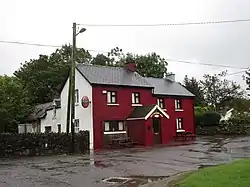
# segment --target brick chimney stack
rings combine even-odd
[[[136,65],[135,61],[130,60],[132,61],[128,61],[124,64],[124,68],[128,70],[128,71],[135,72],[136,70]]]

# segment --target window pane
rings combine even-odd
[[[61,126],[62,125],[58,124],[58,133],[61,133]]]
[[[45,126],[45,133],[50,133],[51,131],[51,126],[47,126],[46,128]]]
[[[110,126],[109,122],[105,122],[104,125],[104,130],[106,131],[110,131]]]
[[[117,97],[113,96],[111,98],[111,103],[116,103],[116,98]]]
[[[124,122],[120,122],[118,123],[119,125],[119,129],[120,131],[124,130],[123,123]]]
[[[111,92],[108,91],[107,94],[107,103],[111,103]]]
[[[136,94],[132,93],[132,103],[135,103],[135,95]]]

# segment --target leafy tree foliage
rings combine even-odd
[[[214,106],[215,109],[219,109],[217,108],[226,100],[234,98],[240,98],[242,97],[244,93],[240,86],[233,81],[228,80],[224,77],[228,74],[224,71],[220,73],[212,75],[206,74],[204,75],[203,80],[200,81],[202,89],[203,89],[204,93],[205,100],[207,104]]]
[[[122,49],[121,49],[117,47],[110,50],[112,51],[107,54],[109,55],[105,57],[102,56],[102,59],[104,59],[105,63],[103,63],[99,62],[99,64],[105,65],[122,66],[127,62],[132,61],[136,63],[137,68],[137,72],[141,75],[146,77],[150,77],[163,78],[165,74],[166,76],[167,70],[167,66],[168,64],[166,60],[159,55],[155,53],[151,53],[144,55],[139,55],[131,53],[124,54]],[[109,59],[108,61],[106,57],[110,58]]]
[[[20,69],[15,72],[14,74],[23,84],[25,88],[28,92],[31,103],[43,103],[47,102],[52,101],[54,97],[58,96],[65,81],[67,79],[70,67],[71,55],[71,46],[65,45],[60,49],[58,49],[49,56],[45,55],[40,55],[38,59],[33,59],[21,65]],[[88,52],[83,49],[77,49],[76,56],[76,60],[79,64],[85,62],[89,63],[91,56]]]
[[[195,95],[195,106],[200,106],[205,104],[204,94],[199,81],[197,81],[197,79],[193,77],[190,80],[186,75],[183,82],[183,86],[189,91]]]
[[[25,118],[29,112],[31,108],[32,107],[28,104],[29,102],[28,94],[21,83],[17,78],[13,77],[4,76],[0,76],[0,132],[16,132],[17,130],[17,125],[19,122],[23,122]]]

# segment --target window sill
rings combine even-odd
[[[175,109],[176,112],[181,112],[185,110],[182,109]]]
[[[111,132],[108,131],[103,133],[106,134],[124,134],[128,132],[125,131],[109,131]]]
[[[119,104],[117,103],[107,103],[108,106],[119,106]]]
[[[178,129],[178,130],[175,131],[177,132],[184,132],[186,131],[182,129]]]
[[[142,104],[132,104],[132,106],[142,106]]]

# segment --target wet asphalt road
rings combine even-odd
[[[213,165],[223,163],[227,163],[239,158],[250,157],[250,137],[226,138],[208,138],[203,137],[198,139],[190,145],[186,145],[146,149],[142,148],[100,152],[92,156],[87,155],[83,156],[65,156],[43,157],[38,157],[10,160],[0,160],[0,187],[87,187],[110,186],[100,181],[107,177],[130,177],[147,176],[144,178],[155,176],[168,176],[176,173],[198,168],[204,165]]]

